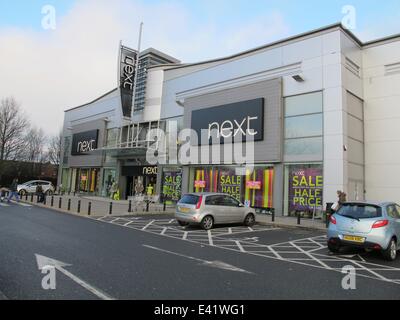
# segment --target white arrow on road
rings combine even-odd
[[[220,269],[251,274],[253,274],[253,273],[243,269],[234,266],[220,261],[210,261],[178,253],[151,246],[147,245],[143,245],[144,247],[162,252],[172,254],[177,256],[184,257],[188,259],[200,262],[203,265]]]
[[[106,294],[77,277],[65,269],[63,268],[71,265],[48,257],[37,254],[35,254],[38,267],[39,270],[42,270],[47,267],[53,267],[78,284],[95,295],[101,299],[106,300],[115,300],[115,299]]]

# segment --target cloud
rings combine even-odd
[[[125,45],[136,47],[139,22],[144,21],[143,49],[151,46],[186,62],[191,62],[223,56],[263,44],[287,35],[289,28],[282,15],[277,12],[259,16],[247,22],[243,19],[240,24],[228,24],[222,28],[217,18],[201,20],[185,3],[164,2],[160,3],[148,3],[136,1],[80,0],[66,14],[57,17],[57,29],[52,31],[12,28],[0,29],[0,60],[2,64],[0,75],[0,97],[12,95],[21,103],[35,125],[42,127],[48,134],[54,134],[61,128],[65,109],[87,102],[117,86],[117,66],[118,42],[122,39]]]

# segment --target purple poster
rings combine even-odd
[[[300,166],[291,166],[289,174],[289,211],[311,211],[315,208],[321,207],[323,204],[322,200],[323,190],[323,176],[321,167],[308,168]]]

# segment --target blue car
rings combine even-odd
[[[341,247],[354,247],[363,248],[368,251],[375,250],[381,251],[383,256],[387,260],[392,261],[396,259],[397,252],[400,248],[400,206],[392,202],[377,203],[369,202],[347,202],[342,205],[337,212],[331,216],[327,234],[328,244],[329,250],[334,253],[338,253]]]

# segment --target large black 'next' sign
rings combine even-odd
[[[234,103],[203,109],[193,111],[191,117],[191,127],[197,134],[199,141],[198,145],[205,144],[210,144],[214,141],[219,141],[219,143],[238,141],[244,142],[253,140],[258,141],[263,140],[264,112],[264,98],[256,99]],[[206,141],[202,141],[201,134],[202,129],[207,131],[207,137]]]
[[[75,156],[78,155],[83,155],[87,154],[92,151],[97,149],[98,140],[98,136],[99,130],[93,130],[89,131],[73,134],[72,140],[71,155]]]
[[[133,50],[123,46],[121,46],[120,51],[120,67],[119,74],[120,82],[121,100],[122,106],[123,116],[127,117],[131,117],[131,113],[133,101],[133,96],[136,64],[137,60],[137,52]]]

